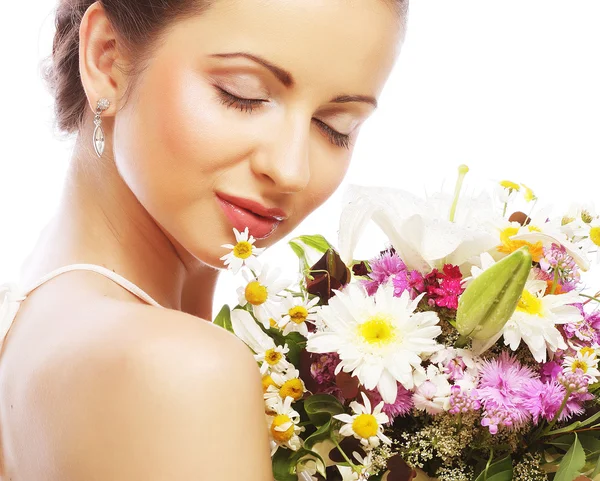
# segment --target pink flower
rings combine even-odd
[[[369,295],[373,295],[377,290],[379,286],[388,282],[392,278],[398,275],[406,277],[406,266],[395,251],[386,250],[379,257],[369,261],[371,272],[367,275],[371,280],[362,280],[361,282],[366,289]]]
[[[533,388],[533,381],[538,379],[537,375],[530,368],[523,366],[511,355],[507,351],[503,351],[501,355],[496,359],[484,361],[480,371],[480,378],[477,390],[477,395],[484,409],[482,425],[489,426],[490,431],[493,435],[500,426],[511,427],[520,427],[530,419],[529,400],[530,392]]]
[[[393,404],[384,404],[382,411],[389,417],[391,423],[397,416],[403,416],[409,413],[413,406],[413,397],[412,393],[400,384],[398,384],[398,390],[396,400]],[[377,405],[382,399],[378,391],[375,390],[371,391],[365,391],[373,405]]]
[[[556,381],[545,383],[539,380],[533,380],[531,386],[531,390],[526,393],[526,404],[533,418],[534,425],[538,423],[540,419],[544,419],[548,421],[552,420],[558,411],[566,395],[564,387]],[[568,411],[564,409],[559,418],[561,421],[567,419],[570,415]]]
[[[425,277],[425,285],[429,300],[430,305],[435,305],[439,307],[444,307],[454,309],[458,309],[458,297],[463,293],[464,289],[462,286],[462,274],[458,266],[447,264],[443,266],[443,273],[435,269]]]

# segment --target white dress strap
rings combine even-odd
[[[148,294],[140,288],[122,276],[102,266],[91,264],[72,264],[57,269],[43,276],[31,287],[24,292],[23,296],[27,296],[34,290],[46,282],[55,277],[66,272],[80,270],[92,271],[100,274],[110,279],[142,300],[151,305],[157,307],[163,307]]]

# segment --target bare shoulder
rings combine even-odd
[[[123,315],[130,316],[140,335],[127,342],[115,342],[112,346],[100,341],[89,346],[85,359],[71,360],[77,367],[64,377],[61,388],[66,391],[67,405],[58,409],[57,427],[62,425],[59,456],[69,471],[61,473],[61,479],[120,480],[144,479],[149,481],[218,479],[229,480],[272,481],[267,430],[264,414],[260,377],[255,361],[246,346],[228,332],[197,317],[176,311],[158,309],[147,306],[134,306]]]

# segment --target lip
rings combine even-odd
[[[282,221],[288,217],[282,209],[272,208],[266,208],[257,202],[224,194],[218,193],[216,197],[230,223],[240,232],[248,226],[249,233],[257,239],[263,239],[271,235],[277,228]]]
[[[280,222],[288,218],[286,212],[278,208],[267,208],[258,202],[248,199],[233,196],[219,192],[217,195],[220,199],[240,207],[262,217],[272,218]]]

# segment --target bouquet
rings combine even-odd
[[[251,348],[262,375],[266,424],[270,434],[274,477],[279,481],[312,480],[387,480],[436,479],[441,481],[570,480],[600,479],[600,412],[598,408],[600,336],[599,298],[585,287],[585,272],[600,259],[600,217],[590,205],[572,206],[552,214],[526,185],[503,181],[476,197],[462,194],[462,182],[469,168],[461,165],[454,194],[437,193],[424,199],[398,189],[352,186],[348,191],[340,222],[337,249],[320,235],[299,236],[288,243],[299,260],[298,279],[282,281],[279,270],[260,261],[261,251],[247,231],[235,232],[237,244],[224,246],[231,251],[222,258],[228,267],[243,274],[237,307],[224,306],[214,322],[234,333]],[[352,258],[355,247],[371,219],[386,233],[390,243],[365,261]]]

